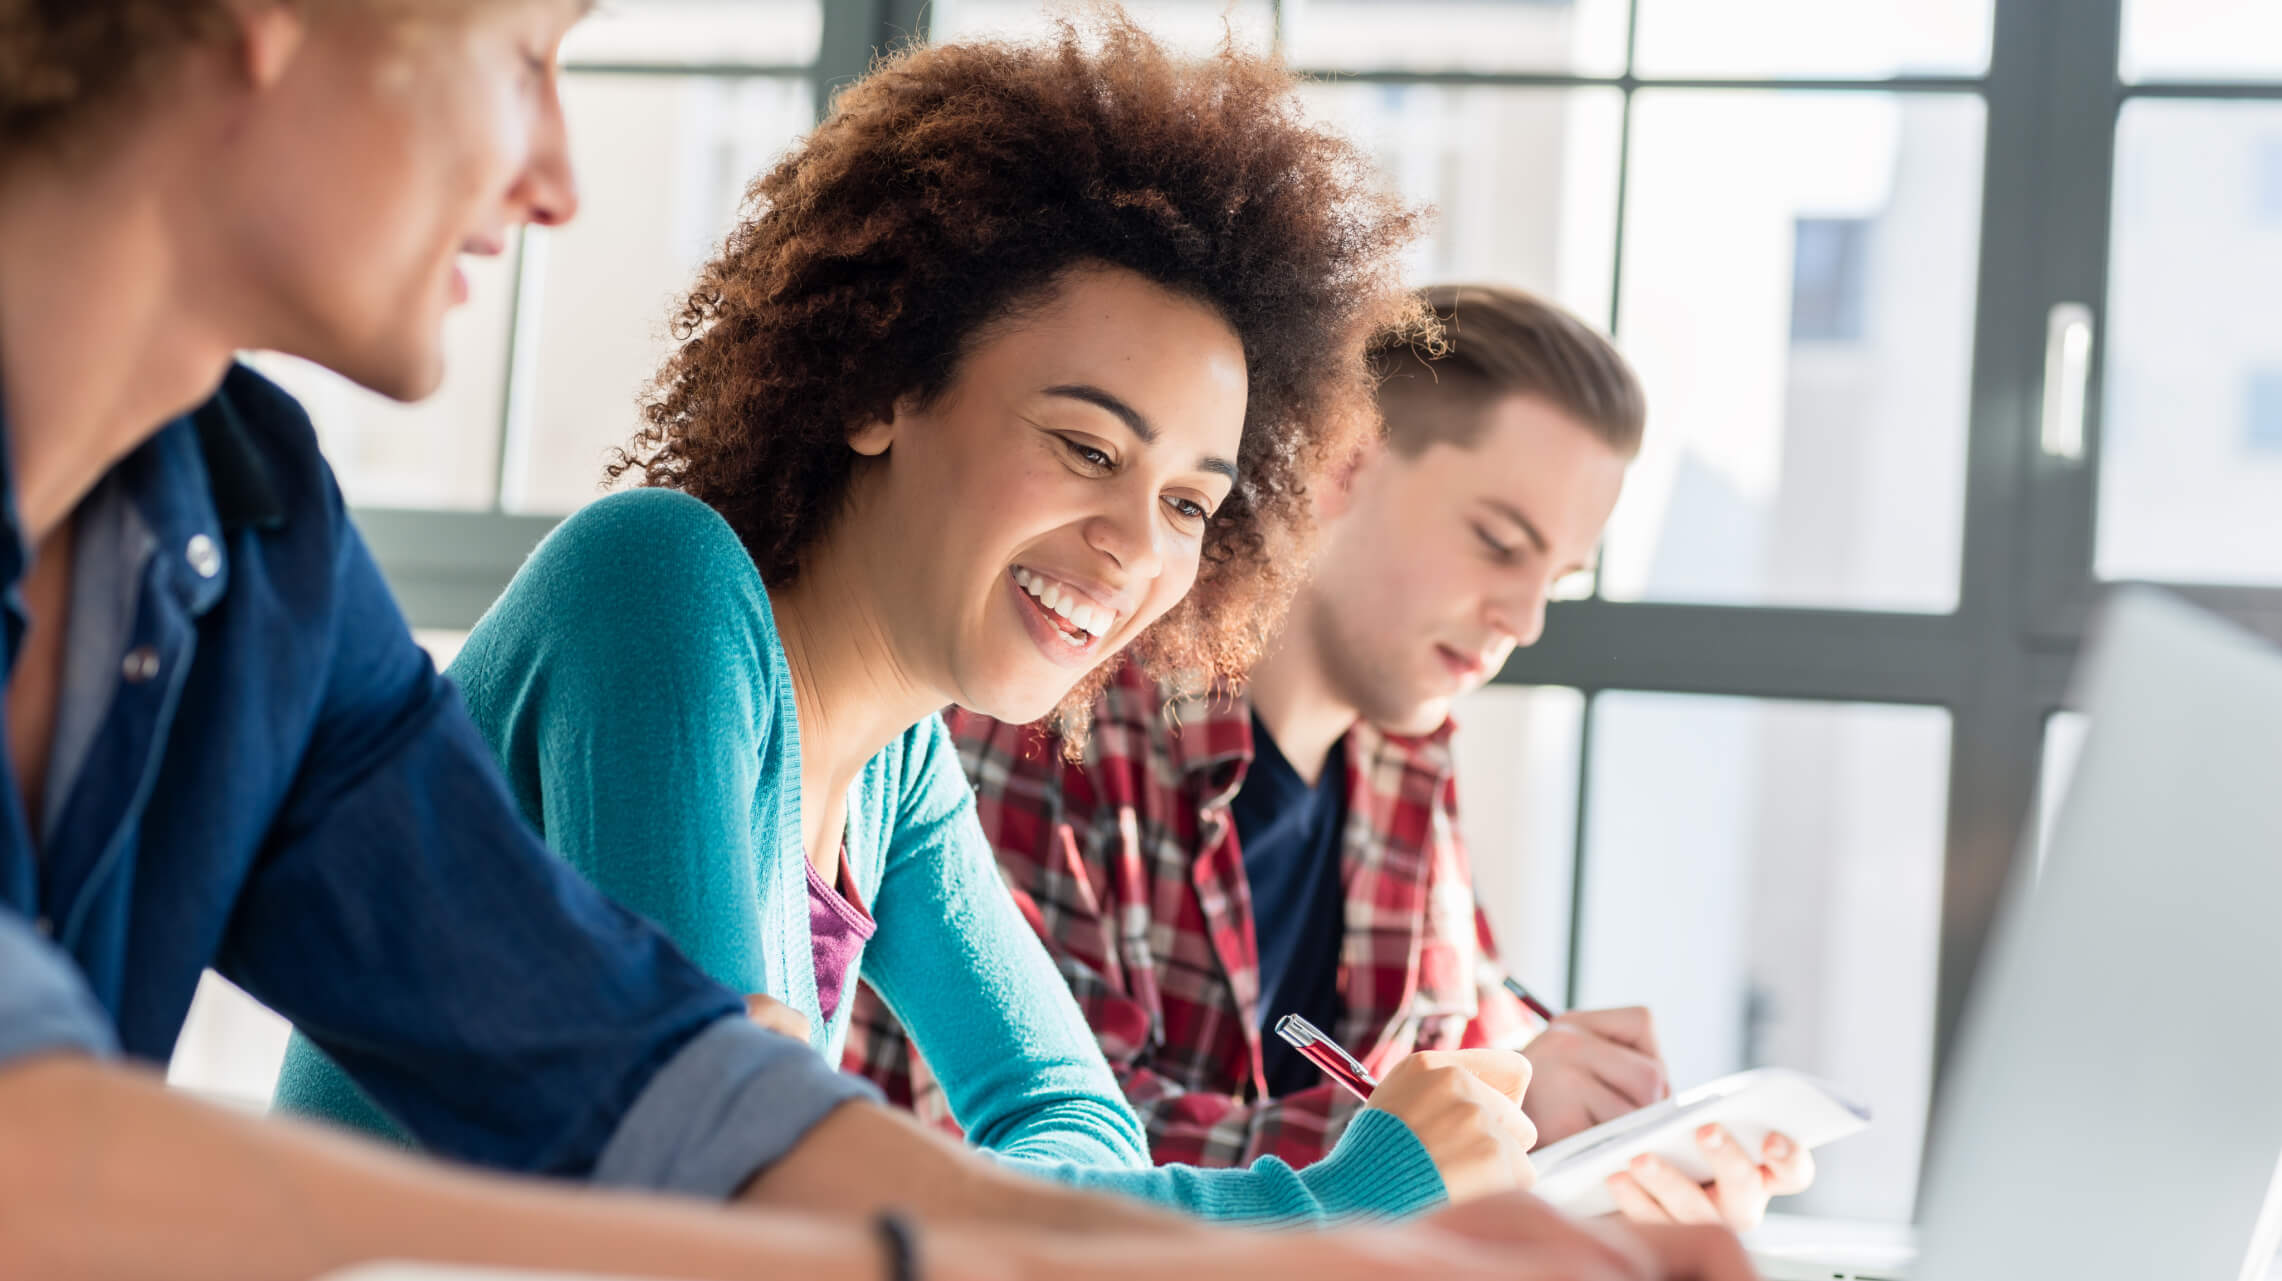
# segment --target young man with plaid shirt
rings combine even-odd
[[[1547,1143],[1661,1098],[1668,1084],[1645,1009],[1572,1012],[1543,1025],[1506,991],[1458,831],[1449,706],[1539,636],[1553,584],[1588,565],[1642,436],[1646,404],[1635,375],[1607,340],[1561,309],[1515,289],[1443,285],[1425,293],[1448,327],[1449,350],[1436,357],[1398,346],[1374,353],[1387,439],[1317,498],[1325,537],[1279,638],[1244,690],[1191,694],[1158,685],[1128,663],[1101,694],[1082,763],[1067,763],[1058,736],[954,710],[947,715],[1009,885],[1077,995],[1162,1162],[1234,1166],[1268,1154],[1302,1165],[1326,1155],[1359,1104],[1268,1030],[1284,1013],[1302,1013],[1381,1074],[1411,1051],[1497,1045],[1519,1049],[1535,1067],[1525,1107]],[[1779,1139],[1754,1156],[1716,1132],[1703,1137],[1717,1180],[1703,1188],[1654,1160],[1612,1181],[1619,1205],[1636,1218],[1757,1222],[1769,1196],[1806,1186],[1810,1158]],[[859,997],[845,1063],[927,1118],[952,1125],[940,1091],[893,1019],[868,991]]]

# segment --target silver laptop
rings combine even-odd
[[[2247,634],[2151,590],[2114,593],[2076,679],[2092,722],[2035,885],[2016,885],[1975,987],[1929,1147],[1918,1256],[1912,1267],[1905,1228],[1862,1231],[1804,1220],[1772,1227],[1754,1243],[1767,1277],[1784,1281],[2022,1281],[2249,1281],[2269,1275],[2282,1222],[2272,1195],[2282,1154],[2282,655]]]

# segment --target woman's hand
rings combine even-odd
[[[1815,1172],[1811,1155],[1782,1134],[1768,1135],[1757,1161],[1720,1126],[1708,1125],[1698,1129],[1695,1138],[1715,1174],[1712,1183],[1700,1186],[1667,1161],[1648,1154],[1634,1159],[1628,1170],[1610,1176],[1607,1185],[1622,1215],[1635,1221],[1649,1223],[1723,1224],[1739,1232],[1758,1226],[1772,1197],[1800,1193],[1813,1183]]]
[[[810,1037],[810,1024],[804,1015],[797,1010],[766,995],[754,994],[746,997],[749,1018],[756,1024],[785,1036],[806,1043]]]
[[[1527,1154],[1535,1144],[1536,1128],[1519,1106],[1532,1074],[1529,1062],[1519,1054],[1503,1050],[1475,1049],[1454,1051],[1424,1051],[1404,1057],[1374,1091],[1369,1106],[1386,1111],[1403,1121],[1428,1151],[1453,1203],[1497,1192],[1530,1188],[1535,1178]]]

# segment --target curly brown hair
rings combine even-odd
[[[1349,455],[1378,424],[1363,356],[1366,339],[1387,332],[1431,334],[1432,318],[1398,282],[1398,253],[1417,233],[1421,217],[1393,196],[1355,145],[1303,119],[1293,77],[1277,62],[1225,45],[1208,58],[1177,57],[1114,11],[1037,43],[977,42],[905,49],[841,93],[826,121],[748,189],[742,220],[674,313],[676,348],[642,401],[644,427],[608,470],[693,494],[725,516],[770,584],[789,583],[845,505],[854,469],[850,430],[891,416],[898,401],[940,396],[986,327],[1045,297],[1070,268],[1106,263],[1210,305],[1238,334],[1248,365],[1249,399],[1239,452],[1240,483],[1212,520],[1194,589],[1135,646],[1153,673],[1187,680],[1238,679],[1249,669],[1290,595],[1311,529],[1305,487],[1328,464]],[[1106,662],[1063,702],[1058,719],[1082,735],[1083,712],[1116,664]]]

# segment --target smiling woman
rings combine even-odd
[[[1119,19],[1035,45],[971,43],[905,52],[841,95],[830,118],[751,189],[744,218],[677,310],[678,345],[642,408],[646,425],[613,469],[648,480],[572,516],[536,551],[452,665],[477,721],[548,841],[614,899],[657,922],[711,975],[803,1018],[819,1051],[838,1059],[858,973],[907,1023],[970,1140],[1038,1174],[1234,1220],[1283,1221],[1413,1212],[1446,1197],[1526,1183],[1530,1132],[1509,1055],[1486,1079],[1424,1054],[1399,1067],[1329,1156],[1303,1171],[1271,1159],[1242,1170],[1152,1169],[1146,1140],[1071,995],[1001,882],[937,711],[953,703],[1020,721],[1091,703],[1090,688],[1129,650],[1163,672],[1235,680],[1255,658],[1308,542],[1306,487],[1332,462],[1352,457],[1376,420],[1363,355],[1372,333],[1429,338],[1425,311],[1394,279],[1415,217],[1385,194],[1354,147],[1301,121],[1291,79],[1277,64],[1234,51],[1184,60]],[[287,1107],[385,1126],[305,1043],[294,1047],[279,1098]]]
[[[1195,590],[1152,631],[1147,656],[1166,670],[1235,677],[1251,662],[1290,584],[1279,544],[1303,536],[1305,477],[1356,445],[1375,419],[1358,343],[1373,330],[1422,324],[1423,311],[1396,287],[1397,252],[1419,229],[1358,150],[1340,136],[1304,124],[1290,78],[1276,63],[1229,49],[1200,60],[1172,56],[1134,25],[1119,20],[1035,46],[982,42],[913,50],[840,95],[831,118],[749,191],[750,216],[690,293],[675,322],[687,340],[664,369],[644,410],[648,426],[617,465],[705,500],[730,521],[772,587],[808,573],[808,552],[840,515],[860,469],[844,442],[850,426],[933,409],[975,343],[1051,300],[1074,266],[1118,266],[1215,318],[1240,348],[1246,389],[1237,483],[1204,527]],[[1123,359],[1151,359],[1115,316],[1096,316],[1097,341]],[[1090,703],[1091,681],[1062,702],[1076,716]]]

